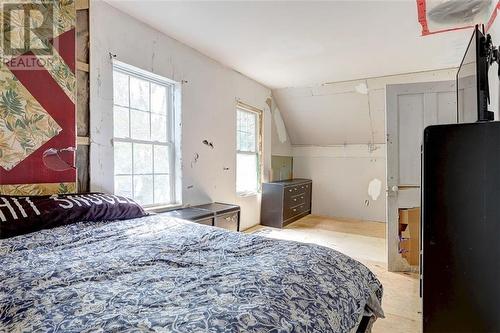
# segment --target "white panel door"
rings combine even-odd
[[[398,231],[399,208],[420,207],[421,159],[421,147],[424,128],[430,125],[453,123],[457,123],[456,90],[454,81],[390,85],[386,86],[387,138],[387,179],[388,255],[388,270],[393,271],[409,270],[407,262],[398,253],[399,236]]]

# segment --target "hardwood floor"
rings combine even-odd
[[[418,275],[414,273],[392,273],[387,271],[386,238],[385,223],[334,219],[325,217],[310,215],[289,225],[283,229],[277,229],[261,226],[253,227],[245,232],[256,233],[272,238],[285,239],[318,244],[332,248],[350,256],[363,263],[375,273],[384,286],[383,307],[386,318],[377,320],[373,328],[373,333],[400,333],[406,333],[421,332],[421,300],[419,296],[419,284]]]

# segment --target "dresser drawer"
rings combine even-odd
[[[287,198],[287,199],[285,202],[285,206],[292,207],[294,207],[301,204],[305,204],[307,200],[307,196],[305,192],[301,192],[303,193],[296,194]]]
[[[284,195],[284,206],[295,206],[305,201],[301,201],[305,199],[306,205],[309,201],[310,204],[311,190],[311,183],[302,184],[285,188]]]
[[[286,195],[295,195],[295,194],[309,191],[310,193],[312,183],[306,183],[302,184],[289,186],[284,187],[285,196]]]
[[[300,186],[292,186],[290,187],[286,187],[284,190],[284,204],[287,205],[292,204],[293,206],[293,202],[297,202],[292,200],[298,196],[306,194],[305,193],[304,189],[301,189]]]
[[[285,197],[287,195],[291,196],[300,193],[301,186],[299,185],[295,185],[297,186],[288,186],[284,188]]]
[[[301,214],[305,212],[309,211],[309,207],[305,204],[301,204],[296,206],[290,207],[288,207],[284,210],[283,219],[286,220],[293,217]]]
[[[233,213],[229,213],[221,215],[216,216],[215,221],[215,226],[218,227],[230,230],[237,231],[238,231],[238,213],[236,212],[231,212]]]
[[[311,183],[305,183],[307,184],[302,184],[298,186],[299,190],[302,191],[309,192],[310,194],[311,187]]]
[[[239,231],[240,208],[238,205],[216,202],[212,203],[194,206],[196,208],[210,213],[214,220],[213,226],[235,231]]]

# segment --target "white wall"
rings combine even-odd
[[[346,146],[335,146],[323,147],[307,146],[303,147],[293,146],[294,177],[309,178],[313,181],[313,187],[312,213],[318,215],[378,221],[385,221],[385,192],[384,188],[385,180],[385,151],[383,145],[372,146],[376,150],[370,151],[367,145],[350,145]],[[377,178],[382,184],[379,196],[375,201],[368,195],[368,183]]]
[[[111,192],[113,188],[112,109],[112,65],[109,53],[115,54],[117,60],[163,76],[179,82],[185,81],[182,87],[182,196],[183,204],[191,205],[217,201],[236,203],[242,205],[242,230],[258,223],[260,219],[260,198],[256,196],[244,198],[237,197],[235,187],[236,114],[235,109],[237,99],[265,111],[263,120],[264,128],[264,175],[269,175],[271,150],[271,114],[266,101],[270,96],[269,89],[205,56],[193,49],[157,31],[101,1],[91,2],[90,79],[91,139],[91,190]],[[205,139],[213,143],[215,148],[211,149],[201,143]],[[193,162],[195,153],[200,154],[197,163]]]
[[[385,88],[387,84],[411,83],[422,82],[455,80],[456,69],[443,70],[415,73],[320,85],[311,87],[290,88],[274,90],[273,93],[284,117],[292,142],[294,162],[294,177],[313,179],[313,214],[338,217],[378,221],[386,221],[386,196],[385,189],[386,183],[385,112]],[[377,200],[372,200],[368,195],[369,182],[375,178],[382,181],[382,190]]]

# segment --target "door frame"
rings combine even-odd
[[[398,102],[398,96],[408,94],[432,94],[429,99],[424,97],[424,110],[428,109],[437,108],[437,93],[444,92],[451,92],[456,91],[456,83],[453,79],[448,81],[440,81],[416,83],[392,84],[386,86],[386,193],[387,199],[386,206],[387,226],[386,231],[388,263],[388,270],[392,272],[399,271],[409,271],[411,268],[406,260],[402,258],[399,252],[399,213],[398,192],[402,184],[399,184],[399,133],[398,125],[399,121]],[[420,184],[403,184],[402,190],[413,188],[420,188]]]

